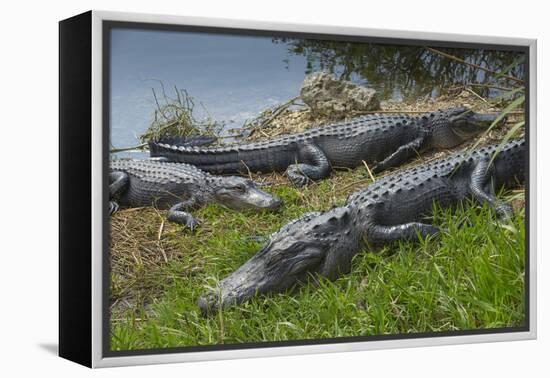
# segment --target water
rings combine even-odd
[[[111,61],[112,72],[111,93],[111,145],[118,148],[140,144],[136,137],[149,126],[155,106],[152,87],[157,93],[161,92],[159,81],[163,83],[168,95],[174,95],[174,86],[187,90],[190,95],[204,104],[213,119],[229,122],[229,126],[240,126],[247,119],[252,118],[265,108],[285,101],[297,95],[306,70],[306,58],[301,56],[291,56],[287,67],[282,61],[287,58],[287,47],[283,44],[274,44],[270,38],[204,34],[194,33],[137,31],[120,29],[113,31]]]
[[[387,45],[368,43],[352,43],[297,39],[279,39],[275,42],[286,44],[291,54],[303,56],[307,59],[307,73],[322,70],[331,72],[342,79],[351,80],[377,89],[382,99],[391,99],[395,100],[414,99],[420,96],[436,96],[445,88],[454,84],[502,84],[506,87],[516,84],[486,71],[483,68],[498,72],[505,72],[512,76],[522,79],[525,71],[524,62],[525,54],[509,51],[454,48],[436,48],[439,52],[420,46]],[[483,88],[482,95],[489,97],[501,94],[501,90],[493,88]],[[446,57],[440,54],[450,54],[470,64],[470,65]]]
[[[174,95],[174,86],[185,90],[207,108],[208,114],[198,105],[198,117],[210,116],[214,119],[228,124],[228,128],[237,127],[266,108],[286,101],[299,94],[299,88],[306,74],[321,69],[334,73],[338,77],[373,87],[380,92],[382,99],[398,100],[428,95],[436,96],[442,88],[454,83],[485,83],[493,78],[483,71],[443,58],[420,47],[397,46],[317,41],[200,33],[114,29],[112,33],[111,68],[111,146],[118,148],[139,145],[138,135],[149,127],[155,107],[152,87],[159,95],[162,82],[168,95]],[[521,63],[522,55],[512,52],[454,49],[446,51],[467,61],[498,71],[512,65],[511,75],[523,78],[524,68]],[[485,95],[499,94],[498,90],[488,88]],[[514,83],[501,81],[497,84],[508,86]]]

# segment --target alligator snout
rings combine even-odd
[[[267,286],[266,278],[262,272],[262,264],[254,261],[249,261],[232,274],[220,282],[217,287],[199,298],[197,304],[203,316],[207,316],[215,313],[222,309],[233,305],[237,305],[249,299],[258,291],[262,291],[263,287]]]
[[[493,122],[497,120],[499,114],[486,114],[478,113],[471,111],[462,114],[454,119],[454,127],[455,131],[460,131],[465,134],[469,136],[474,136],[486,130]]]
[[[220,298],[213,294],[208,294],[208,295],[200,297],[197,302],[199,308],[201,313],[205,317],[217,313],[221,309],[221,305]]]
[[[275,197],[274,200],[266,207],[270,210],[275,210],[282,206],[282,201],[278,198]]]
[[[237,305],[243,302],[247,299],[254,295],[254,291],[249,294],[244,293],[236,294],[232,294],[219,292],[217,293],[210,293],[204,296],[199,297],[197,304],[200,310],[202,316],[206,317],[215,314],[224,309],[232,305]]]
[[[263,191],[260,192],[262,192],[261,196],[266,197],[259,201],[258,200],[256,208],[260,209],[271,210],[275,210],[282,206],[282,201],[277,197]]]
[[[473,122],[475,122],[479,124],[483,124],[485,126],[489,125],[496,120],[498,115],[496,114],[488,114],[474,113],[471,118]]]
[[[213,313],[216,307],[216,303],[215,298],[211,295],[209,295],[205,297],[200,297],[197,302],[197,304],[203,316],[207,316],[209,314]]]
[[[277,197],[260,189],[254,187],[252,188],[248,188],[247,191],[234,202],[234,206],[241,208],[247,208],[253,210],[261,211],[263,210],[272,211],[278,209],[282,205],[282,201]]]

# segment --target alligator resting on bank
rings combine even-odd
[[[151,157],[162,157],[169,161],[188,163],[212,173],[235,173],[285,171],[295,186],[304,186],[309,179],[316,180],[329,176],[331,167],[352,168],[365,163],[371,166],[375,173],[391,167],[396,167],[425,150],[450,148],[469,140],[483,131],[496,119],[495,115],[477,114],[464,108],[451,108],[417,116],[401,115],[382,115],[378,114],[363,116],[350,121],[311,129],[300,133],[283,136],[267,140],[221,147],[190,147],[162,140],[149,142]]]
[[[204,315],[214,312],[218,309],[241,303],[258,293],[285,291],[304,279],[310,274],[318,274],[332,280],[350,271],[352,258],[368,244],[379,245],[400,240],[413,241],[441,232],[436,226],[421,222],[430,214],[435,203],[442,208],[451,207],[468,198],[493,207],[499,217],[510,217],[511,209],[506,203],[494,196],[497,189],[514,187],[524,181],[526,149],[524,139],[507,143],[491,164],[491,157],[496,150],[495,146],[480,148],[470,153],[465,150],[420,167],[415,167],[384,177],[362,190],[356,192],[349,196],[345,206],[322,212],[308,213],[284,226],[271,236],[263,248],[233,273],[221,281],[219,289],[200,298],[198,304]]]
[[[185,211],[210,202],[218,203],[234,209],[274,210],[280,206],[281,202],[278,198],[257,188],[255,183],[251,180],[235,176],[214,176],[193,166],[186,164],[149,160],[113,159],[110,163],[110,214],[114,213],[119,207],[119,203],[124,206],[137,207],[154,205],[160,208],[170,208],[168,212],[168,219],[191,228],[197,225],[198,221],[192,215]]]

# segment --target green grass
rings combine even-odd
[[[211,204],[195,213],[204,223],[194,234],[177,225],[163,224],[161,216],[149,208],[122,213],[113,218],[114,230],[112,248],[113,259],[111,350],[123,350],[233,343],[442,331],[521,326],[525,321],[524,298],[524,211],[519,209],[511,223],[503,224],[496,221],[492,211],[469,204],[454,211],[438,211],[432,222],[448,229],[448,233],[419,243],[397,243],[380,250],[365,250],[354,258],[352,272],[333,282],[322,280],[301,285],[292,292],[259,296],[239,307],[228,309],[211,318],[202,317],[196,305],[197,299],[207,288],[232,272],[253,255],[261,246],[249,236],[267,235],[305,211],[328,208],[333,204],[341,204],[365,172],[358,170],[341,173],[301,191],[285,186],[277,186],[272,189],[285,201],[285,208],[279,213],[238,213]],[[162,229],[162,238],[158,239],[158,229]]]

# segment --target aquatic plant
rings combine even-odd
[[[153,114],[153,119],[150,126],[144,133],[139,136],[140,141],[146,144],[149,140],[163,137],[171,137],[197,135],[218,136],[226,124],[213,119],[209,114],[205,106],[194,98],[184,89],[180,89],[174,85],[175,97],[171,97],[166,94],[163,84],[160,83],[161,91],[161,95],[160,99],[153,87],[152,91],[156,107]],[[202,111],[208,115],[202,118],[197,117],[196,104],[201,105]]]

